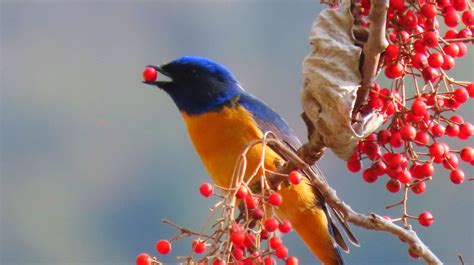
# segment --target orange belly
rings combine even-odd
[[[223,107],[220,111],[206,113],[199,115],[189,115],[181,113],[187,125],[191,139],[208,172],[217,185],[230,188],[232,175],[238,158],[246,147],[251,141],[261,139],[263,134],[249,112],[241,106],[233,107]],[[279,191],[283,198],[283,203],[278,207],[277,214],[284,219],[288,219],[311,250],[326,264],[338,264],[332,240],[329,234],[326,214],[321,208],[315,207],[317,200],[306,178],[301,184],[289,188],[284,187]],[[247,178],[261,160],[262,145],[256,145],[247,153]],[[281,159],[274,151],[267,147],[265,159],[265,168],[275,170],[275,159]]]

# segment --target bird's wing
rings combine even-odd
[[[276,134],[277,137],[283,141],[294,151],[301,147],[301,143],[293,131],[281,117],[281,116],[264,103],[251,95],[244,93],[238,98],[238,103],[251,112],[260,129],[264,132],[271,131]],[[331,231],[332,235],[336,242],[344,251],[348,252],[348,247],[338,229],[335,225],[327,208],[327,206],[320,191],[315,188],[314,191],[317,197],[318,197],[319,205],[326,213],[328,217],[329,229]],[[355,245],[360,245],[356,237],[355,237],[347,223],[343,219],[339,212],[331,208],[331,209],[345,231],[350,241]],[[319,169],[316,164],[312,166],[313,171],[325,181],[326,180],[320,169]]]

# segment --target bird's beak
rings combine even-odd
[[[149,81],[141,81],[144,83],[150,85],[155,85],[161,88],[163,88],[163,86],[172,82],[173,81],[170,74],[163,70],[161,66],[152,65],[148,65],[145,67],[149,67],[154,69],[158,72],[161,73],[164,78],[159,77],[160,79],[164,79],[163,80]]]

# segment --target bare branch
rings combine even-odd
[[[362,78],[361,87],[358,89],[356,101],[354,107],[353,114],[357,113],[360,107],[366,99],[369,91],[373,84],[377,74],[379,63],[381,53],[386,49],[387,43],[385,35],[386,29],[386,17],[389,4],[388,0],[371,1],[371,9],[369,17],[369,35],[368,40],[363,47],[363,63],[361,71],[362,73]]]

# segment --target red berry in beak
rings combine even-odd
[[[149,82],[155,81],[157,78],[157,71],[155,69],[151,67],[147,67],[143,72],[143,75],[144,81]]]

